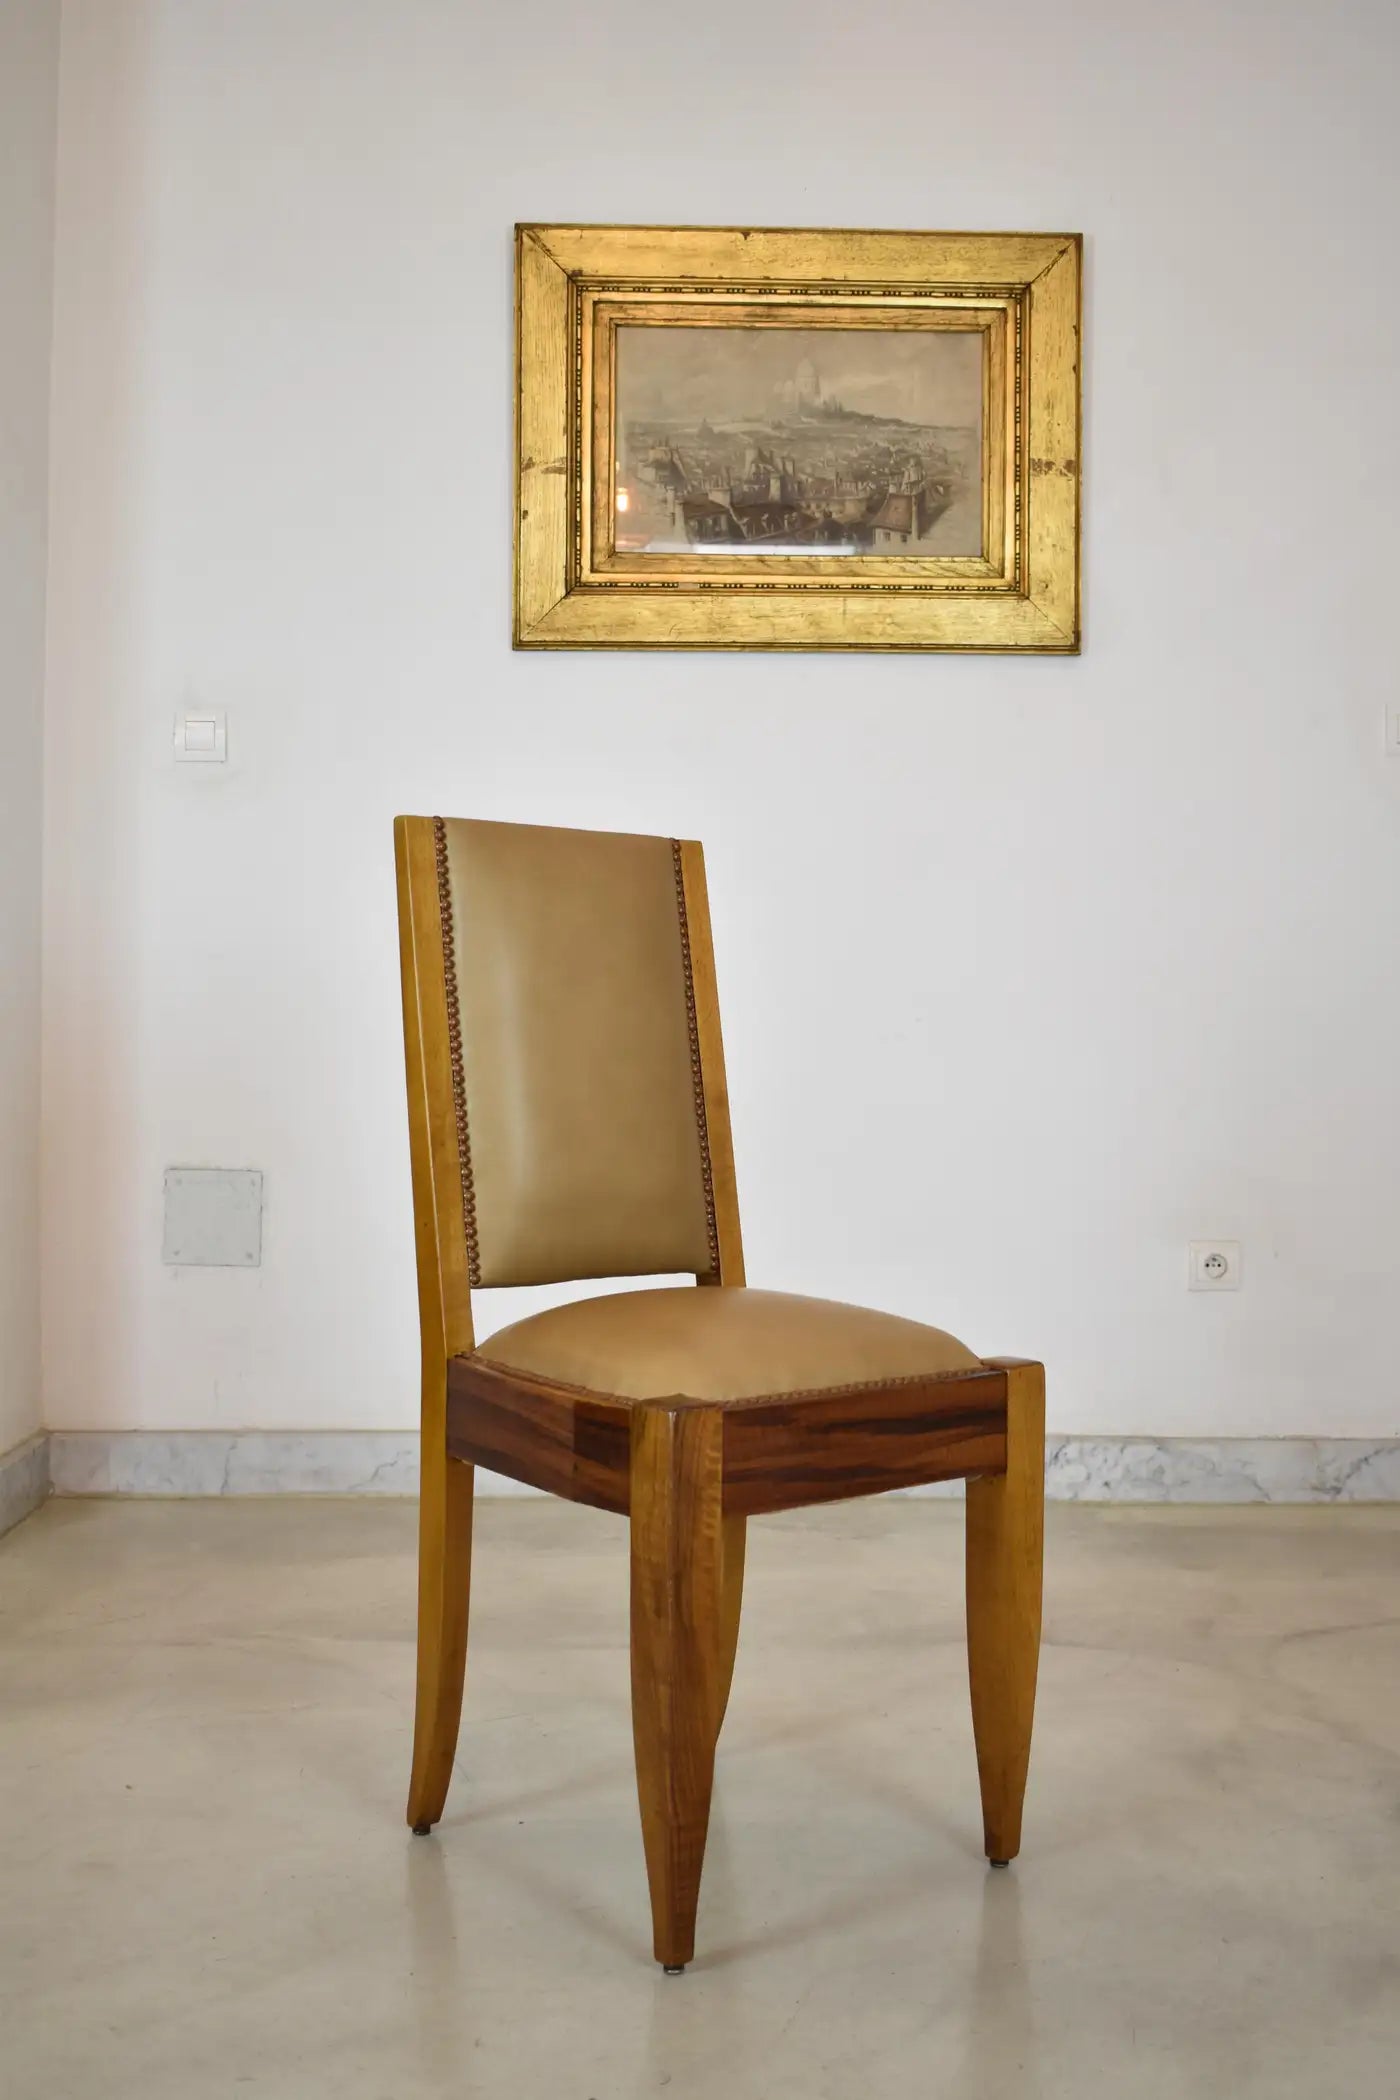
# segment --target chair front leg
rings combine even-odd
[[[982,1801],[986,1855],[994,1865],[1005,1866],[1020,1850],[1022,1811],[1032,1732],[1041,1628],[1043,1550],[1045,1373],[1039,1364],[1007,1360],[1007,1468],[1004,1474],[969,1480],[966,1507],[966,1606],[973,1719]]]
[[[407,1821],[417,1835],[425,1835],[442,1815],[451,1778],[460,1720],[467,1644],[474,1481],[474,1467],[450,1456],[425,1426],[421,1459],[416,1705],[413,1754]]]
[[[716,1743],[737,1626],[737,1597],[728,1615],[722,1503],[722,1413],[716,1408],[676,1401],[639,1404],[632,1410],[630,1471],[632,1708],[639,1799],[653,1920],[654,1958],[675,1974],[693,1957],[696,1913],[708,1826]]]

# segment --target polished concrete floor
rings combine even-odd
[[[629,1754],[625,1526],[557,1503],[495,1502],[479,1510],[473,1650],[458,1777],[438,1836],[414,1841],[402,1825],[412,1674],[413,1509],[403,1503],[311,1501],[51,1504],[0,1543],[0,2083],[7,2100],[407,2100],[447,2094],[494,2100],[905,2100],[1107,2100],[1327,2100],[1400,2091],[1400,1509],[1052,1509],[1046,1645],[1024,1855],[1007,1874],[982,1866],[960,1621],[960,1509],[928,1500],[855,1504],[753,1524],[744,1630],[716,1792],[696,1964],[679,1980],[653,1968]]]

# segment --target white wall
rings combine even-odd
[[[482,7],[462,0],[72,0],[65,6],[57,270],[48,770],[48,1415],[61,1426],[398,1426],[414,1416],[415,1342],[389,823],[399,808],[700,834],[709,852],[752,1280],[869,1299],[1050,1362],[1053,1427],[1082,1432],[1387,1434],[1400,1430],[1395,1311],[1400,1266],[1400,762],[1382,756],[1381,715],[1395,684],[1396,9],[1387,5],[958,7],[899,0],[833,15],[804,1]],[[549,219],[1084,228],[1087,247],[1086,651],[1081,659],[515,655],[509,652],[511,221]],[[270,1203],[261,1273],[169,1273],[159,1266],[161,1171],[170,1162],[262,1166]],[[229,709],[228,771],[171,765],[170,716],[190,701]],[[1184,1242],[1208,1234],[1243,1240],[1247,1287],[1236,1297],[1186,1295]]]
[[[0,10],[0,432],[0,1455],[32,1434],[40,1422],[39,1244],[40,1218],[40,912],[45,590],[48,487],[48,418],[59,0],[5,0]]]

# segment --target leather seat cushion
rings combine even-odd
[[[475,1354],[485,1365],[615,1398],[637,1400],[674,1396],[728,1403],[979,1370],[981,1360],[948,1333],[904,1318],[833,1301],[747,1288],[678,1287],[612,1294],[567,1304],[519,1321],[487,1339]]]

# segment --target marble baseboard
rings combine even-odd
[[[418,1487],[418,1436],[416,1432],[83,1432],[53,1431],[50,1437],[50,1463],[54,1492],[61,1495],[221,1496],[295,1494],[360,1494],[416,1495]]]
[[[50,1492],[50,1458],[48,1437],[42,1431],[0,1457],[0,1536],[17,1525],[46,1499]]]
[[[1047,1494],[1055,1500],[1206,1503],[1400,1502],[1400,1439],[1282,1438],[1163,1439],[1054,1437],[1047,1439]]]
[[[49,1437],[44,1478],[62,1495],[416,1494],[418,1483],[418,1440],[415,1432],[58,1432]],[[1139,1503],[1308,1503],[1400,1501],[1400,1439],[1164,1439],[1051,1436],[1047,1441],[1047,1495],[1055,1500]],[[477,1490],[484,1495],[518,1495],[534,1492],[512,1481],[481,1470]],[[960,1496],[961,1482],[908,1491],[925,1495]]]
[[[1094,1438],[1047,1435],[1046,1496],[1051,1501],[1202,1504],[1311,1504],[1400,1501],[1400,1439],[1203,1439]],[[950,1482],[906,1491],[914,1496],[962,1496],[962,1482]]]

